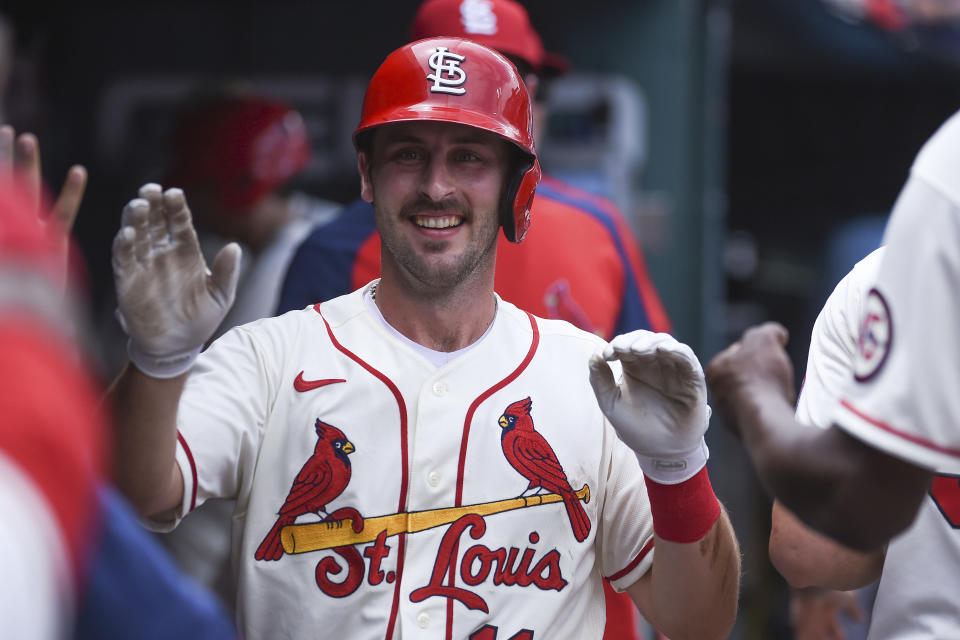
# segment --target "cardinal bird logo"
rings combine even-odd
[[[316,513],[323,519],[327,519],[326,505],[344,491],[351,478],[351,464],[348,455],[356,449],[340,429],[317,419],[315,425],[318,440],[313,453],[300,470],[279,513],[277,521],[261,543],[255,553],[256,560],[279,560],[283,554],[280,532],[285,526],[293,524],[298,516],[308,513]]]
[[[580,542],[586,539],[591,529],[591,523],[577,496],[572,489],[553,449],[543,436],[535,430],[533,420],[530,414],[532,403],[531,398],[527,397],[508,406],[497,422],[502,429],[501,440],[503,453],[507,460],[516,471],[529,480],[528,488],[524,492],[543,489],[561,496],[567,512],[575,538]]]

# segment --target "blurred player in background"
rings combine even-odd
[[[1,126],[0,133],[0,377],[4,382],[0,390],[0,500],[3,516],[0,520],[0,612],[4,637],[28,640],[127,638],[211,638],[226,640],[236,636],[228,617],[210,595],[183,577],[163,551],[145,532],[108,481],[111,446],[108,422],[100,404],[100,391],[78,346],[85,334],[83,302],[76,277],[81,265],[70,264],[70,231],[86,187],[86,170],[78,165],[71,167],[58,198],[46,213],[38,140],[31,134],[16,135],[10,126]]]
[[[311,155],[310,140],[301,114],[283,102],[251,94],[234,94],[223,92],[191,100],[180,112],[173,127],[167,184],[184,188],[191,196],[191,202],[205,255],[210,259],[228,242],[238,241],[243,249],[237,299],[214,338],[234,326],[272,315],[277,305],[280,287],[294,251],[314,226],[328,222],[340,206],[291,189],[289,185],[308,165]]]
[[[108,435],[98,407],[99,395],[73,342],[77,329],[67,292],[66,231],[71,224],[85,186],[85,172],[76,168],[69,175],[61,204],[54,215],[44,214],[37,139],[29,133],[16,137],[10,126],[0,127],[0,369],[0,403],[3,415],[0,425],[0,552],[3,568],[0,585],[4,634],[18,638],[61,638],[72,630],[79,599],[89,571],[89,558],[96,544],[100,514],[98,488],[108,469]]]

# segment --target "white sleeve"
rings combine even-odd
[[[887,250],[874,288],[868,296],[854,367],[854,379],[844,392],[833,419],[837,425],[873,446],[918,465],[948,473],[960,473],[960,329],[960,130],[960,119],[955,115],[922,150],[893,211],[886,238]]]
[[[600,546],[598,551],[601,571],[617,591],[624,591],[646,573],[652,565],[654,532],[652,516],[642,472],[634,452],[618,438],[611,425],[605,420],[605,438],[609,451],[604,457],[606,464],[606,482],[604,486],[603,507],[597,537]]]
[[[276,376],[277,357],[250,327],[258,323],[232,329],[202,353],[190,374],[179,405],[177,421],[178,427],[177,460],[184,478],[184,498],[180,511],[181,517],[211,498],[236,499],[243,490],[249,487],[265,425],[277,391]],[[180,518],[170,523],[149,523],[154,530],[170,530],[178,524]]]
[[[796,416],[800,422],[824,428],[829,427],[839,391],[852,376],[851,370],[856,353],[860,321],[864,302],[869,290],[874,284],[884,251],[881,247],[874,251],[858,263],[838,284],[825,303],[816,320],[812,332],[805,377],[797,405]]]

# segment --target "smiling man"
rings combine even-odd
[[[238,582],[238,623],[246,638],[503,638],[601,638],[604,630],[603,576],[631,596],[647,619],[671,638],[726,638],[735,619],[739,580],[739,551],[730,524],[709,483],[703,437],[709,418],[702,370],[691,350],[665,334],[636,331],[606,342],[563,321],[537,319],[493,293],[498,232],[519,243],[531,224],[530,205],[541,174],[533,142],[530,97],[515,67],[498,53],[464,39],[421,40],[391,53],[371,80],[355,137],[364,199],[373,204],[382,242],[382,276],[348,295],[231,330],[197,358],[201,347],[232,302],[239,251],[230,245],[205,269],[182,191],[147,184],[125,209],[113,256],[120,312],[130,339],[131,362],[114,388],[118,420],[118,483],[158,528],[170,528],[208,498],[235,498],[233,560]]]
[[[481,293],[483,278],[494,266],[497,237],[500,225],[498,215],[507,169],[517,152],[512,151],[506,142],[494,134],[463,125],[408,121],[370,132],[377,144],[367,143],[359,158],[363,199],[375,204],[375,218],[385,249],[383,271],[391,271],[388,280],[397,279],[413,295],[423,287],[427,290],[469,288],[468,294]],[[532,159],[515,160],[530,165]]]

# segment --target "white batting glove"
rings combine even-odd
[[[650,479],[663,484],[677,484],[690,478],[705,466],[709,454],[703,437],[707,429],[711,411],[706,401],[706,387],[702,368],[691,348],[667,334],[638,330],[614,338],[600,353],[590,359],[590,380],[600,407],[624,442],[634,450],[644,473]],[[624,374],[618,384],[607,361],[620,360]]]
[[[123,210],[120,230],[113,242],[112,263],[118,301],[117,317],[129,337],[128,352],[131,360],[143,373],[158,378],[173,378],[189,370],[206,341],[220,324],[233,302],[239,273],[240,249],[236,243],[229,244],[219,252],[209,271],[201,254],[198,240],[183,191],[175,188],[163,192],[159,185],[147,184],[140,189],[138,198],[131,200]]]

